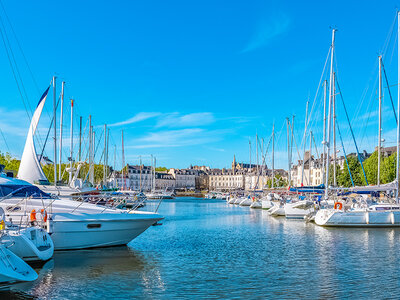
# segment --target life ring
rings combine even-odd
[[[334,209],[337,209],[342,210],[343,206],[344,205],[340,202],[335,202],[334,205]]]
[[[48,218],[47,211],[45,209],[41,209],[41,211],[40,211],[43,218],[43,221],[46,222],[47,222],[47,216]]]
[[[32,222],[36,221],[36,211],[37,210],[33,209],[30,214],[30,221]]]

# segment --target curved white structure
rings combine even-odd
[[[273,207],[268,210],[268,213],[272,216],[285,216],[285,210],[283,204],[282,206],[280,202],[273,202]]]
[[[304,217],[308,215],[313,212],[314,212],[314,204],[312,201],[308,200],[301,200],[301,201],[285,203],[284,206],[285,214],[286,218],[291,219],[304,219]]]
[[[315,216],[315,223],[320,226],[343,227],[400,227],[400,206],[396,204],[377,204],[364,209],[356,209],[345,211],[334,209],[320,209]]]
[[[250,198],[246,198],[240,202],[239,205],[242,206],[250,206],[253,202],[254,201]]]
[[[262,203],[261,205],[260,201],[256,200],[255,201],[254,200],[250,206],[250,208],[257,209],[261,209],[262,207]]]
[[[274,206],[272,202],[272,201],[269,200],[265,198],[262,198],[261,201],[262,209],[268,210],[272,208]]]
[[[35,227],[30,227],[23,229],[15,228],[15,230],[10,230],[8,227],[8,234],[1,237],[1,241],[7,248],[19,257],[25,261],[46,261],[50,259],[53,255],[54,251],[54,245],[52,240],[50,236],[43,228]]]
[[[22,221],[27,223],[31,210],[38,212],[43,208],[48,214],[48,218],[46,223],[42,224],[53,239],[55,250],[77,249],[118,245],[127,244],[150,226],[163,218],[159,214],[140,211],[129,211],[113,208],[109,208],[88,203],[69,200],[64,200],[51,198],[36,187],[24,181],[6,177],[1,174],[0,180],[0,207],[4,209],[6,216],[6,222],[13,222],[18,224]]]
[[[27,264],[23,260],[7,249],[4,245],[0,244],[0,286],[4,288],[14,283],[24,281],[35,281],[38,277],[37,273]]]

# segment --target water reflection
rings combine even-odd
[[[18,293],[7,294],[16,297],[35,297],[47,299],[60,298],[106,298],[141,298],[148,299],[171,298],[267,298],[394,298],[400,291],[398,279],[400,275],[397,266],[400,256],[400,229],[324,228],[298,220],[270,217],[267,212],[228,204],[224,201],[191,199],[163,201],[159,212],[165,216],[162,226],[152,227],[126,247],[57,252],[52,262],[40,269],[40,279],[33,283],[16,286]],[[372,283],[385,282],[391,289],[376,289]]]

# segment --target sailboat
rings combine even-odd
[[[49,89],[47,89],[40,99],[32,118],[18,174],[18,179],[8,177],[4,174],[0,174],[0,207],[4,209],[9,219],[26,221],[33,211],[37,212],[43,210],[48,214],[45,226],[46,230],[51,236],[56,250],[80,249],[87,248],[120,245],[127,244],[143,232],[150,226],[163,218],[158,214],[149,212],[118,209],[114,206],[106,207],[84,202],[79,202],[67,199],[60,199],[42,191],[31,183],[39,180],[48,181],[37,158],[33,137],[36,130]]]
[[[375,203],[371,205],[364,203],[358,204],[357,206],[347,210],[344,207],[342,202],[338,201],[334,204],[334,208],[320,209],[315,216],[315,224],[322,226],[351,227],[400,227],[400,217],[399,192],[399,153],[400,131],[399,122],[397,125],[397,154],[396,179],[394,183],[396,194],[395,199],[396,203]],[[397,118],[399,121],[400,111],[400,88],[398,88],[398,99]],[[398,37],[400,37],[400,12],[397,13],[398,21]],[[400,79],[400,56],[399,54],[398,63],[398,79]],[[381,77],[380,75],[379,89],[380,89],[379,97],[381,101]],[[400,39],[398,39],[398,44],[399,52],[400,54]],[[380,125],[379,123],[379,130],[381,130]],[[370,189],[372,187],[365,187]]]

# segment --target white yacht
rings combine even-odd
[[[39,188],[24,181],[0,175],[0,207],[4,209],[6,216],[6,222],[15,223],[26,222],[30,217],[32,211],[38,212],[43,209],[48,215],[45,226],[53,241],[56,250],[76,249],[120,245],[127,244],[153,224],[164,218],[158,214],[141,211],[135,211],[121,210],[114,207],[106,207],[88,203],[70,200],[54,198],[40,190]]]
[[[18,179],[10,178],[0,174],[0,207],[4,209],[6,216],[6,222],[25,222],[32,212],[37,212],[42,210],[48,215],[45,226],[54,243],[55,250],[77,249],[119,245],[127,244],[153,224],[162,219],[159,214],[133,210],[118,210],[115,205],[108,207],[85,202],[80,202],[58,197],[44,192],[32,184],[36,182],[48,182],[37,157],[33,136],[34,136],[47,95],[48,89],[42,96],[32,117],[18,173]]]
[[[287,219],[304,219],[304,217],[314,212],[314,205],[313,201],[309,200],[299,200],[301,201],[297,201],[289,202],[285,203],[284,206],[285,215]]]
[[[37,226],[25,227],[25,228],[18,226],[7,226],[6,234],[2,235],[0,240],[7,248],[19,257],[25,261],[46,261],[52,258],[54,251],[54,244],[50,236],[44,229]]]
[[[343,227],[395,227],[400,226],[400,205],[396,204],[383,203],[381,204],[376,204],[366,207],[354,208],[347,210],[339,209],[340,205],[338,208],[320,209],[316,214],[315,219],[315,223],[320,226]]]

